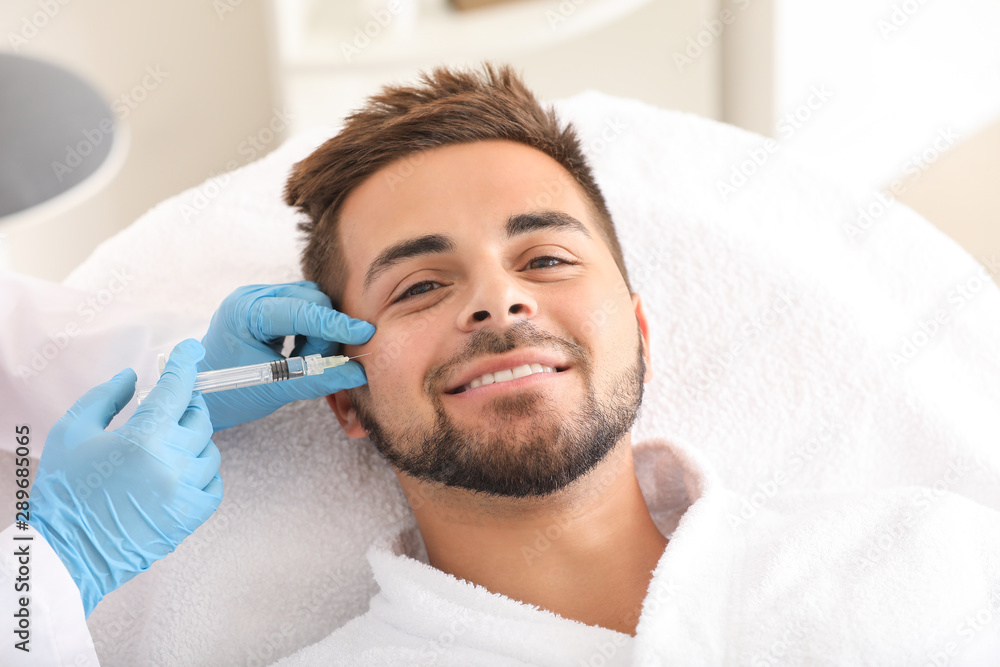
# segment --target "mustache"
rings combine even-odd
[[[432,396],[446,380],[455,368],[468,364],[481,357],[503,354],[521,348],[549,348],[564,354],[574,365],[586,370],[589,366],[589,355],[583,347],[574,341],[569,341],[545,332],[527,320],[519,320],[503,332],[492,329],[484,329],[474,332],[468,339],[460,351],[443,364],[429,371],[425,381],[425,390]]]

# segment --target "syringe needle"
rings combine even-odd
[[[355,359],[364,356],[366,356],[373,353],[374,352],[368,352],[370,353],[365,353],[360,355],[352,356],[354,357],[349,357],[349,359]]]

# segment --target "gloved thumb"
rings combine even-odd
[[[128,403],[134,394],[136,379],[136,373],[131,369],[125,369],[117,374],[110,380],[91,389],[81,397],[60,421],[70,421],[102,430],[107,428],[111,421]]]

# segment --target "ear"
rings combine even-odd
[[[649,342],[649,333],[648,324],[642,308],[641,298],[636,292],[631,295],[636,317],[640,331],[642,344],[642,352],[645,362],[646,369],[643,381],[648,383],[653,378],[653,374],[651,358],[651,348]]]
[[[352,401],[345,389],[325,397],[331,409],[335,414],[345,434],[350,438],[359,438],[367,436],[367,432],[361,425],[357,417],[357,413]]]

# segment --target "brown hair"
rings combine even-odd
[[[301,259],[304,277],[317,283],[338,309],[342,303],[346,272],[345,256],[338,233],[339,210],[348,194],[376,171],[409,155],[435,147],[489,140],[512,140],[545,152],[569,172],[587,196],[607,245],[631,293],[622,253],[608,208],[581,150],[573,124],[561,128],[553,109],[543,109],[510,65],[497,66],[484,61],[481,73],[437,67],[429,74],[421,72],[419,86],[387,86],[347,117],[342,130],[294,167],[285,188],[285,202],[305,212],[309,218],[298,225],[308,239]]]

